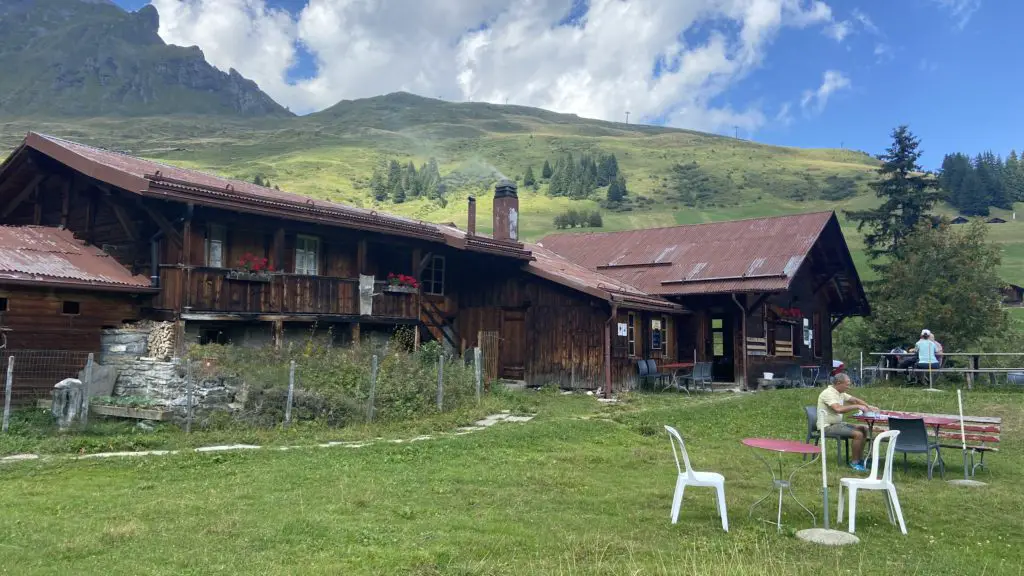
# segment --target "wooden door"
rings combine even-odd
[[[514,309],[503,310],[501,326],[501,378],[520,380],[525,379],[526,345],[526,332],[525,311]]]

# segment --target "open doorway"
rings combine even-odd
[[[710,348],[707,352],[713,363],[713,380],[719,382],[731,382],[735,381],[734,356],[734,334],[732,318],[726,315],[717,315],[711,317],[710,330]]]

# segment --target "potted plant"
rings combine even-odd
[[[268,265],[268,260],[264,257],[258,257],[247,251],[238,261],[238,269],[233,269],[228,271],[228,278],[240,280],[245,280],[261,282],[268,282],[272,279],[273,267]]]
[[[389,273],[387,277],[387,283],[384,290],[390,292],[413,293],[418,292],[418,281],[412,276],[401,274]]]

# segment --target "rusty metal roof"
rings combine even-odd
[[[142,195],[171,198],[176,193],[188,201],[223,206],[226,201],[239,209],[310,220],[330,225],[348,226],[445,243],[459,249],[503,255],[524,259],[530,258],[520,244],[496,242],[467,242],[439,225],[353,206],[306,197],[241,181],[134,157],[30,131],[25,140],[25,145],[99,181]]]
[[[683,307],[656,296],[651,296],[632,286],[573,262],[537,244],[527,244],[526,247],[533,253],[534,259],[523,267],[527,272],[570,288],[596,296],[610,302],[619,302],[629,306],[658,310],[683,311]]]
[[[33,226],[0,226],[0,282],[57,285],[87,289],[110,289],[135,292],[147,292],[152,290],[148,277],[134,275],[112,257],[95,246],[89,246],[74,237],[69,230],[51,227]]]
[[[555,234],[544,238],[539,244],[581,265],[652,295],[687,295],[777,291],[786,289],[834,213],[830,211],[794,215],[606,233]]]

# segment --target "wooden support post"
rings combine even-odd
[[[283,346],[284,335],[283,334],[284,331],[283,326],[283,320],[273,320],[273,344],[276,349],[281,349]]]
[[[33,216],[33,224],[37,226],[41,224],[42,208],[42,202],[40,186],[38,184],[35,189],[34,195]]]
[[[61,218],[60,223],[61,227],[67,228],[70,210],[71,194],[73,177],[66,179],[62,188],[62,195]]]
[[[358,322],[352,324],[352,344],[360,344],[361,340],[361,326]]]
[[[361,237],[357,243],[357,251],[356,262],[357,274],[367,274],[367,241]]]
[[[87,193],[86,202],[86,208],[85,239],[88,243],[92,244],[92,238],[95,224],[97,209],[97,199],[95,191],[89,191],[92,193]]]
[[[272,264],[276,271],[283,272],[285,268],[284,255],[285,257],[285,231],[284,227],[279,227],[275,232],[273,240],[272,254],[273,260]]]

